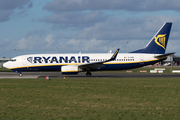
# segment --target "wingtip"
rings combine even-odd
[[[119,48],[118,48],[111,58],[111,60],[115,60],[119,51]]]

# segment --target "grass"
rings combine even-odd
[[[120,119],[125,120],[130,119],[137,120],[157,120],[161,119],[166,120],[180,119],[180,82],[179,78],[102,78],[95,79],[52,79],[48,81],[44,79],[0,79],[0,119],[64,119],[62,120],[71,119],[75,120],[84,119],[90,120],[93,119],[105,119],[109,120]]]
[[[12,70],[6,69],[8,68],[0,67],[0,72],[12,72]]]

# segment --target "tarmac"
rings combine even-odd
[[[98,72],[92,72],[92,76],[90,77],[86,77],[85,72],[80,73],[76,75],[62,75],[61,72],[25,72],[24,71],[23,76],[20,77],[18,73],[10,72],[0,72],[0,79],[5,78],[44,78],[49,77],[49,79],[52,78],[65,78],[63,77],[68,78],[144,78],[142,77],[147,78],[156,78],[154,77],[159,78],[157,77],[164,78],[162,77],[167,78],[167,77],[170,78],[174,78],[172,77],[180,78],[180,74],[175,73],[171,74],[155,73],[108,73],[102,72],[104,73]]]

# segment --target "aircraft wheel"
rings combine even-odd
[[[91,72],[88,71],[86,74],[87,77],[91,77],[92,73],[91,75]]]
[[[18,75],[21,77],[24,75],[21,73]]]

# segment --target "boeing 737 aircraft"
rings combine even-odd
[[[175,53],[171,53],[165,54],[165,53],[172,24],[173,23],[165,23],[150,41],[143,49],[141,49],[128,53],[118,53],[119,49],[113,54],[108,53],[106,54],[98,54],[100,53],[92,54],[36,54],[24,55],[12,58],[12,60],[7,62],[3,64],[4,67],[14,71],[20,73],[20,76],[22,76],[22,72],[31,71],[61,71],[63,75],[64,74],[77,74],[80,72],[86,71],[86,76],[91,76],[91,71],[117,70],[123,70],[141,67],[144,66],[151,65],[164,60],[166,59],[168,55],[174,54]]]

